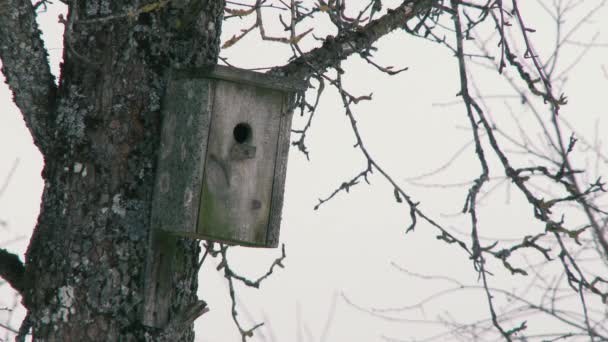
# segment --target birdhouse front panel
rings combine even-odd
[[[213,68],[177,71],[168,82],[162,109],[163,121],[151,222],[156,228],[179,235],[256,247],[277,247],[278,240],[291,125],[290,103],[293,91],[304,89],[301,85],[288,79],[232,68],[216,66]]]
[[[213,115],[211,120],[203,180],[198,228],[200,234],[226,241],[245,242],[255,245],[264,245],[266,242],[271,202],[281,117],[284,113],[284,95],[279,91],[233,82],[219,80],[215,83],[212,109]]]

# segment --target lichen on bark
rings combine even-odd
[[[160,108],[167,74],[172,68],[193,67],[216,63],[223,9],[223,1],[169,2],[153,11],[139,13],[136,17],[124,15],[141,4],[135,1],[70,1],[65,19],[64,56],[59,84],[55,90],[35,19],[35,12],[29,1],[8,1],[23,32],[15,32],[8,21],[0,19],[0,33],[32,44],[8,44],[6,38],[0,41],[4,72],[15,94],[15,101],[23,113],[36,143],[40,147],[45,159],[43,175],[45,182],[40,215],[26,257],[24,299],[35,338],[52,341],[127,340],[156,340],[163,331],[141,323],[149,248],[151,202],[157,149],[159,145]],[[175,243],[180,252],[177,256],[168,316],[172,318],[191,305],[196,304],[198,243],[189,239],[177,239]],[[191,324],[162,338],[178,341],[192,340]],[[41,93],[46,102],[35,100]],[[32,84],[24,83],[28,77],[33,78]]]

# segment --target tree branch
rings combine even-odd
[[[0,59],[2,63],[2,71],[10,88],[13,92],[13,100],[21,111],[35,143],[43,152],[48,149],[49,125],[48,115],[53,108],[56,91],[56,86],[48,63],[47,52],[43,44],[40,31],[36,22],[36,12],[30,0],[0,0]]]
[[[21,294],[24,289],[24,277],[25,267],[17,255],[11,253],[4,249],[0,248],[0,277],[4,279],[16,290]]]
[[[373,44],[380,38],[398,28],[404,27],[406,22],[413,18],[421,12],[428,10],[432,7],[433,0],[406,0],[399,6],[392,10],[388,10],[388,13],[357,30],[344,32],[336,37],[328,36],[322,46],[303,54],[286,65],[271,69],[269,73],[292,77],[298,79],[304,79],[308,76],[316,72],[321,72],[331,67],[336,66],[343,60],[352,54],[359,53],[371,48]]]

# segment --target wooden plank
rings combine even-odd
[[[280,118],[279,133],[277,145],[277,157],[275,158],[274,179],[272,187],[271,208],[270,207],[267,239],[266,243],[267,247],[277,247],[279,242],[279,237],[281,221],[281,215],[283,206],[285,182],[287,171],[288,155],[290,148],[291,127],[294,98],[292,94],[284,94]]]
[[[144,301],[142,316],[143,323],[148,326],[162,328],[168,323],[168,315],[173,297],[172,280],[177,238],[173,233],[195,233],[198,215],[200,188],[208,134],[211,98],[209,80],[201,79],[175,80],[169,82],[163,101],[162,113],[163,117],[161,144],[159,151],[151,221],[152,229],[150,236],[147,266],[145,277]]]
[[[206,150],[208,141],[212,99],[213,95],[210,88],[210,80],[204,79],[182,79],[170,81],[164,100],[162,113],[163,117],[161,144],[159,151],[152,216],[152,224],[154,228],[183,233],[195,232],[199,210],[200,192]]]
[[[216,65],[207,67],[186,69],[174,70],[174,75],[177,79],[188,78],[210,78],[228,81],[260,87],[288,92],[303,91],[307,89],[306,85],[303,81],[294,79],[256,72],[244,69]]]
[[[209,142],[201,198],[201,207],[199,219],[199,234],[213,239],[240,244],[262,246],[266,245],[268,223],[274,177],[274,170],[283,96],[282,92],[231,82],[216,80],[215,95],[209,137]],[[234,129],[240,124],[250,125],[250,136],[245,142],[239,143],[234,135]],[[252,158],[235,157],[234,149],[256,149]],[[236,153],[239,157],[243,151]]]
[[[169,311],[173,297],[173,289],[172,284],[173,274],[173,266],[175,261],[177,237],[167,232],[156,229],[151,232],[150,243],[150,247],[145,278],[144,300],[142,320],[144,325],[152,327],[161,328],[165,327],[169,319]]]

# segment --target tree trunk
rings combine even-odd
[[[45,163],[43,174],[45,185],[39,219],[27,253],[24,303],[27,308],[35,339],[54,341],[122,340],[166,339],[173,341],[194,339],[190,320],[184,328],[167,331],[152,329],[141,323],[145,303],[144,293],[150,248],[150,215],[156,157],[160,134],[160,107],[168,69],[216,64],[224,1],[160,1],[153,6],[137,8],[137,1],[78,0],[70,5],[64,40],[65,51],[57,97],[49,123],[51,134],[42,138]],[[179,251],[174,261],[169,312],[156,314],[168,317],[167,325],[182,312],[196,303],[198,242],[187,239],[173,240]]]

